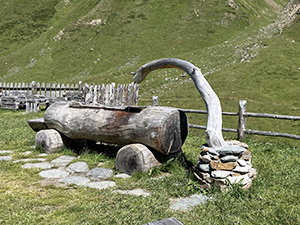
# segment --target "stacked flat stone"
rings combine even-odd
[[[243,185],[243,188],[247,188],[251,186],[253,180],[256,176],[256,170],[252,168],[251,159],[251,153],[248,149],[248,145],[244,143],[237,141],[227,141],[225,146],[220,149],[208,148],[206,144],[201,147],[201,151],[198,163],[197,164],[197,170],[195,171],[195,175],[199,180],[203,189],[209,189],[213,183],[221,189],[219,190],[224,190],[230,186],[230,184],[234,184],[239,183]]]

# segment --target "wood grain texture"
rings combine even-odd
[[[54,153],[60,151],[63,147],[64,146],[63,141],[60,134],[56,130],[52,129],[48,129],[46,130],[42,130],[37,133],[35,139],[35,146],[43,149],[45,153],[49,153],[47,154]]]
[[[84,139],[124,145],[136,143],[140,143],[152,148],[166,155],[177,153],[180,149],[184,142],[188,132],[188,121],[186,115],[177,109],[166,107],[149,107],[142,109],[135,108],[135,110],[130,111],[110,108],[73,108],[66,104],[55,103],[46,110],[44,119],[47,127],[57,130],[66,136],[72,139]]]
[[[198,91],[202,97],[206,105],[207,111],[208,112],[207,121],[206,137],[208,145],[215,148],[220,148],[225,145],[222,133],[222,111],[220,102],[218,97],[211,87],[202,74],[200,69],[192,64],[186,61],[178,59],[170,58],[164,58],[166,59],[161,59],[150,62],[140,67],[137,71],[132,73],[134,82],[141,83],[150,72],[158,69],[165,68],[177,68],[182,70],[186,72],[190,76],[194,83]]]
[[[159,161],[158,161],[150,150],[145,146],[141,144],[131,144],[123,147],[117,152],[115,167],[120,171],[131,175],[134,171],[142,172],[146,172],[150,170],[152,168],[160,165]]]

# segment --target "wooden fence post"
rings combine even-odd
[[[31,86],[31,93],[32,97],[35,95],[36,83],[35,81],[32,81]]]
[[[246,127],[246,111],[247,101],[245,100],[240,100],[239,103],[239,119],[238,136],[238,140],[243,140],[245,135]]]
[[[158,106],[159,104],[159,97],[157,96],[153,96],[152,101],[152,106]]]

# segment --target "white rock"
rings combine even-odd
[[[51,169],[53,170],[49,170],[41,171],[39,174],[40,176],[44,178],[63,178],[69,176],[69,173],[66,171],[61,170],[57,169]]]
[[[150,196],[150,193],[147,192],[142,189],[136,189],[132,190],[117,190],[113,191],[114,193],[125,194],[137,196],[141,196],[145,197]]]
[[[68,176],[70,177],[66,177],[59,180],[59,182],[62,182],[68,184],[73,184],[81,186],[87,186],[85,185],[91,181],[87,178],[79,176]]]
[[[240,184],[245,185],[249,183],[250,181],[251,183],[251,180],[247,174],[243,175],[237,176],[228,176],[227,178],[231,184],[242,183]]]
[[[171,200],[171,203],[170,208],[173,210],[186,210],[195,206],[206,203],[209,200],[213,200],[213,198],[212,197],[208,197],[202,194],[196,195],[196,194],[186,198],[181,198],[177,200]]]
[[[10,150],[0,150],[0,154],[11,154],[13,152]]]
[[[97,189],[100,190],[105,189],[107,188],[116,186],[116,183],[112,181],[101,181],[97,182],[92,182],[88,183],[85,185],[84,186]]]
[[[12,160],[12,157],[10,156],[0,156],[0,161],[8,161]]]
[[[125,173],[119,173],[121,174],[117,174],[113,177],[118,178],[131,178],[131,176]]]
[[[27,151],[22,153],[25,155],[29,155],[32,154],[32,151]]]
[[[248,173],[250,171],[251,167],[252,166],[247,165],[243,167],[239,166],[238,166],[233,169],[234,172],[243,173]]]
[[[95,168],[91,170],[87,173],[87,176],[90,176],[97,179],[108,179],[112,177],[113,175],[113,170],[105,168]]]
[[[71,156],[64,155],[59,157],[58,158],[51,161],[51,163],[55,166],[65,166],[69,164],[69,163],[75,159],[77,158],[73,156]]]
[[[47,162],[42,162],[44,163],[27,163],[22,166],[22,168],[27,169],[37,168],[40,169],[49,169],[53,167],[53,165],[52,164]]]
[[[222,179],[228,177],[231,173],[231,171],[219,170],[215,170],[217,171],[213,171],[212,170],[211,175],[213,178],[218,178]]]
[[[44,157],[49,155],[46,153],[42,153],[37,156]]]
[[[242,167],[245,167],[247,164],[248,163],[244,160],[241,159],[237,160],[238,164]]]
[[[89,171],[89,168],[86,162],[75,162],[77,163],[70,164],[67,169],[70,172],[81,173],[85,173]]]

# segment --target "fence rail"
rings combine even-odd
[[[239,140],[243,140],[245,136],[245,134],[251,134],[267,136],[280,137],[290,138],[300,140],[300,136],[295,134],[282,133],[270,131],[265,131],[246,129],[246,118],[249,117],[265,118],[280,119],[296,121],[300,120],[299,116],[282,115],[263,113],[256,113],[246,112],[246,109],[247,101],[243,100],[239,100],[239,112],[222,112],[222,115],[233,116],[239,116],[239,125],[238,129],[230,128],[222,128],[222,131],[239,133],[238,134],[238,138]],[[207,114],[206,110],[184,109],[179,108],[179,111],[180,110],[186,113]],[[190,129],[191,128],[200,129],[204,129],[204,130],[208,127],[201,125],[189,124]],[[153,96],[153,101],[152,105],[157,107],[158,103],[158,98],[157,96]]]
[[[30,83],[10,83],[0,82],[0,87],[1,107],[7,109],[18,109],[20,104],[26,104],[26,112],[36,111],[35,109],[39,110],[39,106],[32,106],[29,104],[34,104],[38,105],[48,101],[50,104],[57,100],[74,100],[86,103],[97,103],[110,106],[133,105],[137,105],[138,97],[138,91],[139,89],[138,84],[133,83],[129,84],[120,84],[116,85],[115,83],[107,84],[83,84],[81,81],[77,84],[72,84],[40,83],[34,81]],[[19,99],[23,99],[24,102],[19,102]]]

